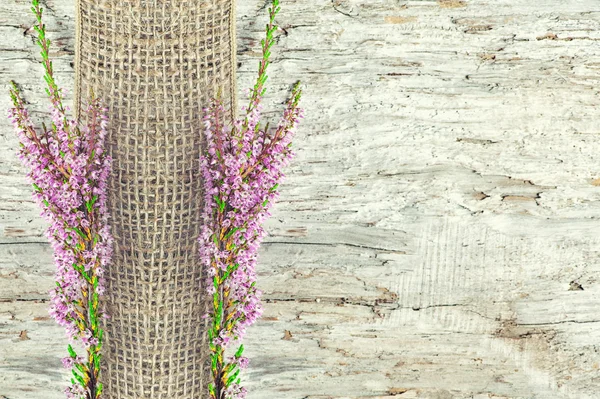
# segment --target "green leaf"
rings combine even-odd
[[[88,306],[89,316],[91,323],[93,327],[96,327],[97,321],[95,310],[93,306],[93,302],[92,299],[89,299],[88,302]]]
[[[219,207],[219,209],[222,213],[225,207],[225,201],[221,200],[217,195],[214,195],[214,198]]]
[[[99,370],[100,368],[100,360],[99,356],[101,355],[97,355],[95,356],[94,357],[94,366],[96,370]]]
[[[94,195],[91,200],[90,200],[86,202],[86,206],[88,210],[89,213],[92,213],[92,208],[96,201],[98,197],[97,195]]]
[[[83,374],[85,374],[84,367],[83,365],[79,363],[75,363],[74,365],[76,369],[82,373]]]
[[[47,200],[44,199],[42,202],[48,207],[50,206]]]
[[[68,350],[71,357],[75,359],[77,355],[76,354],[71,345],[69,344],[68,346]]]
[[[276,184],[268,191],[272,192],[276,190],[278,188],[279,184],[279,183]]]
[[[85,387],[85,383],[83,377],[80,375],[76,373],[75,369],[71,369],[72,373],[77,381],[81,384],[82,387]]]
[[[96,398],[99,398],[101,396],[103,389],[103,385],[102,383],[98,383],[97,388]]]
[[[90,278],[88,274],[83,268],[83,266],[81,266],[80,272],[86,280],[87,281],[89,282],[90,280]]]
[[[235,227],[235,228],[230,230],[224,237],[224,239],[228,239],[230,237],[236,232],[241,229],[239,227]]]
[[[235,263],[232,267],[231,271],[232,273],[236,271],[239,266],[239,263]]]
[[[76,231],[81,238],[85,240],[88,237],[77,227],[73,227],[72,230]]]
[[[237,369],[235,373],[230,376],[227,380],[226,385],[229,386],[233,380],[235,380],[239,374],[240,373],[240,369]]]
[[[76,263],[73,263],[72,265],[73,269],[81,273],[82,272],[84,272],[83,267],[80,265]]]
[[[229,277],[230,273],[228,270],[227,272],[225,272],[222,278],[222,281],[224,281]]]
[[[235,357],[238,358],[240,357],[243,352],[244,349],[243,344],[241,345],[240,346],[235,354]]]
[[[224,281],[236,270],[239,265],[239,264],[236,263],[235,265],[229,265],[227,270],[224,274],[222,280],[223,281]]]
[[[265,199],[262,204],[263,207],[265,207],[268,202],[268,199]]]
[[[219,325],[219,324],[221,320],[221,312],[217,312],[214,319],[214,323],[215,325]]]
[[[42,191],[40,187],[37,184],[33,183],[32,186],[34,187],[35,191],[40,192]]]

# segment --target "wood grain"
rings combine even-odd
[[[284,0],[277,22],[281,26],[269,75],[266,115],[275,118],[294,79],[304,81],[306,117],[295,141],[298,156],[288,170],[260,255],[259,275],[266,311],[261,321],[250,329],[245,344],[252,363],[243,377],[250,391],[248,399],[447,398],[597,398],[600,384],[600,223],[599,156],[600,10],[595,0],[538,2],[511,0],[430,1]],[[43,234],[45,224],[31,199],[23,168],[13,154],[18,144],[9,123],[1,123],[0,134],[0,399],[60,398],[68,375],[59,366],[67,344],[63,331],[47,318],[47,291],[53,284],[52,254]],[[37,117],[47,110],[37,49],[33,44],[28,0],[10,0],[0,3],[0,78],[18,80]],[[239,89],[252,85],[266,16],[265,0],[247,0],[238,5]],[[59,84],[71,91],[74,23],[71,0],[45,0],[46,21],[54,47],[53,57]],[[8,94],[0,97],[0,108],[9,108]]]

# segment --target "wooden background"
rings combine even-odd
[[[244,376],[250,399],[405,398],[449,399],[454,398],[600,398],[600,85],[600,4],[595,0],[459,0],[431,1],[375,0],[282,0],[279,37],[270,74],[267,108],[275,118],[294,79],[302,79],[306,91],[303,102],[307,116],[296,138],[297,157],[291,166],[260,254],[259,283],[265,294],[265,314],[261,321],[250,329],[245,343],[252,365]],[[16,155],[17,138],[6,120],[0,126],[0,399],[60,399],[68,376],[60,364],[67,342],[62,329],[47,317],[47,292],[53,284],[52,252],[43,234],[45,228]],[[47,112],[39,53],[34,43],[29,0],[0,1],[0,109],[9,108],[8,79],[18,80],[35,110]],[[44,0],[57,78],[71,93],[73,84],[74,0]],[[265,0],[238,1],[239,89],[249,87],[255,74],[267,11]]]

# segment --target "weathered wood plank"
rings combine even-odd
[[[49,317],[47,309],[48,302],[26,300],[22,301],[4,302],[0,298],[0,375],[0,397],[10,398],[21,397],[39,397],[56,398],[65,397],[62,393],[68,380],[68,373],[63,367],[60,359],[65,356],[66,342],[66,336],[63,328],[59,326]]]
[[[317,399],[334,398],[596,398],[600,379],[600,223],[600,193],[598,87],[600,79],[600,9],[595,1],[448,0],[433,1],[285,0],[278,21],[283,30],[275,47],[266,106],[274,117],[294,78],[304,81],[307,116],[294,144],[299,155],[288,171],[282,195],[267,226],[270,235],[261,250],[259,273],[266,309],[263,319],[249,330],[246,345],[252,366],[244,376],[250,390],[249,399],[273,397]],[[53,281],[52,255],[43,235],[45,224],[31,199],[24,172],[14,154],[17,142],[8,124],[0,124],[0,383],[0,399],[59,398],[66,376],[59,366],[66,342],[60,328],[45,318],[47,303],[40,303]],[[20,81],[37,115],[45,111],[40,65],[31,38],[28,0],[13,0],[0,4],[0,77]],[[252,85],[265,17],[264,0],[251,0],[238,5],[240,89]],[[72,89],[73,5],[71,0],[46,0],[51,38],[60,46],[54,57],[60,85]],[[8,95],[0,97],[0,107],[9,107]],[[18,338],[25,329],[30,340]]]

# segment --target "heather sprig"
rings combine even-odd
[[[240,385],[239,371],[248,366],[249,359],[243,356],[244,345],[238,345],[233,356],[224,359],[226,348],[236,341],[241,341],[248,327],[260,317],[263,311],[260,299],[262,292],[256,288],[256,266],[259,247],[266,233],[262,225],[270,213],[270,209],[279,195],[277,189],[284,177],[282,170],[295,154],[291,148],[291,141],[303,112],[298,106],[302,93],[299,82],[295,84],[280,122],[275,129],[270,129],[268,124],[263,128],[260,123],[262,107],[261,101],[265,92],[264,85],[267,79],[266,71],[269,64],[270,49],[274,42],[273,33],[278,29],[273,22],[280,9],[278,0],[273,0],[266,32],[266,38],[262,40],[262,59],[259,64],[258,78],[253,89],[249,91],[249,105],[242,108],[244,116],[229,126],[223,121],[227,114],[220,98],[214,99],[205,111],[205,133],[207,141],[207,150],[201,157],[201,168],[204,180],[204,198],[203,225],[199,239],[201,264],[208,270],[207,290],[212,300],[212,306],[205,316],[209,318],[208,338],[211,355],[212,379],[208,386],[211,399],[236,399],[245,397],[246,389]]]
[[[27,168],[27,179],[32,183],[34,201],[43,209],[41,214],[50,224],[45,233],[54,251],[54,258],[56,265],[55,286],[50,292],[51,296],[50,315],[61,325],[65,327],[67,335],[71,342],[79,339],[87,356],[78,355],[72,345],[68,344],[68,356],[62,359],[63,365],[72,371],[71,385],[64,391],[70,399],[97,399],[101,397],[100,366],[103,330],[98,322],[106,315],[100,307],[100,301],[104,288],[103,269],[110,261],[112,254],[112,239],[108,223],[106,184],[112,160],[104,151],[107,123],[107,109],[92,93],[86,109],[88,120],[86,125],[80,127],[78,122],[67,117],[68,107],[64,107],[62,102],[64,91],[58,88],[53,75],[52,63],[49,59],[50,40],[46,38],[45,26],[42,21],[43,10],[39,5],[39,0],[32,0],[32,10],[38,20],[35,29],[45,71],[46,92],[50,100],[51,124],[49,130],[43,122],[41,128],[33,126],[16,82],[11,81],[10,95],[14,106],[8,112],[19,138],[18,157]]]

